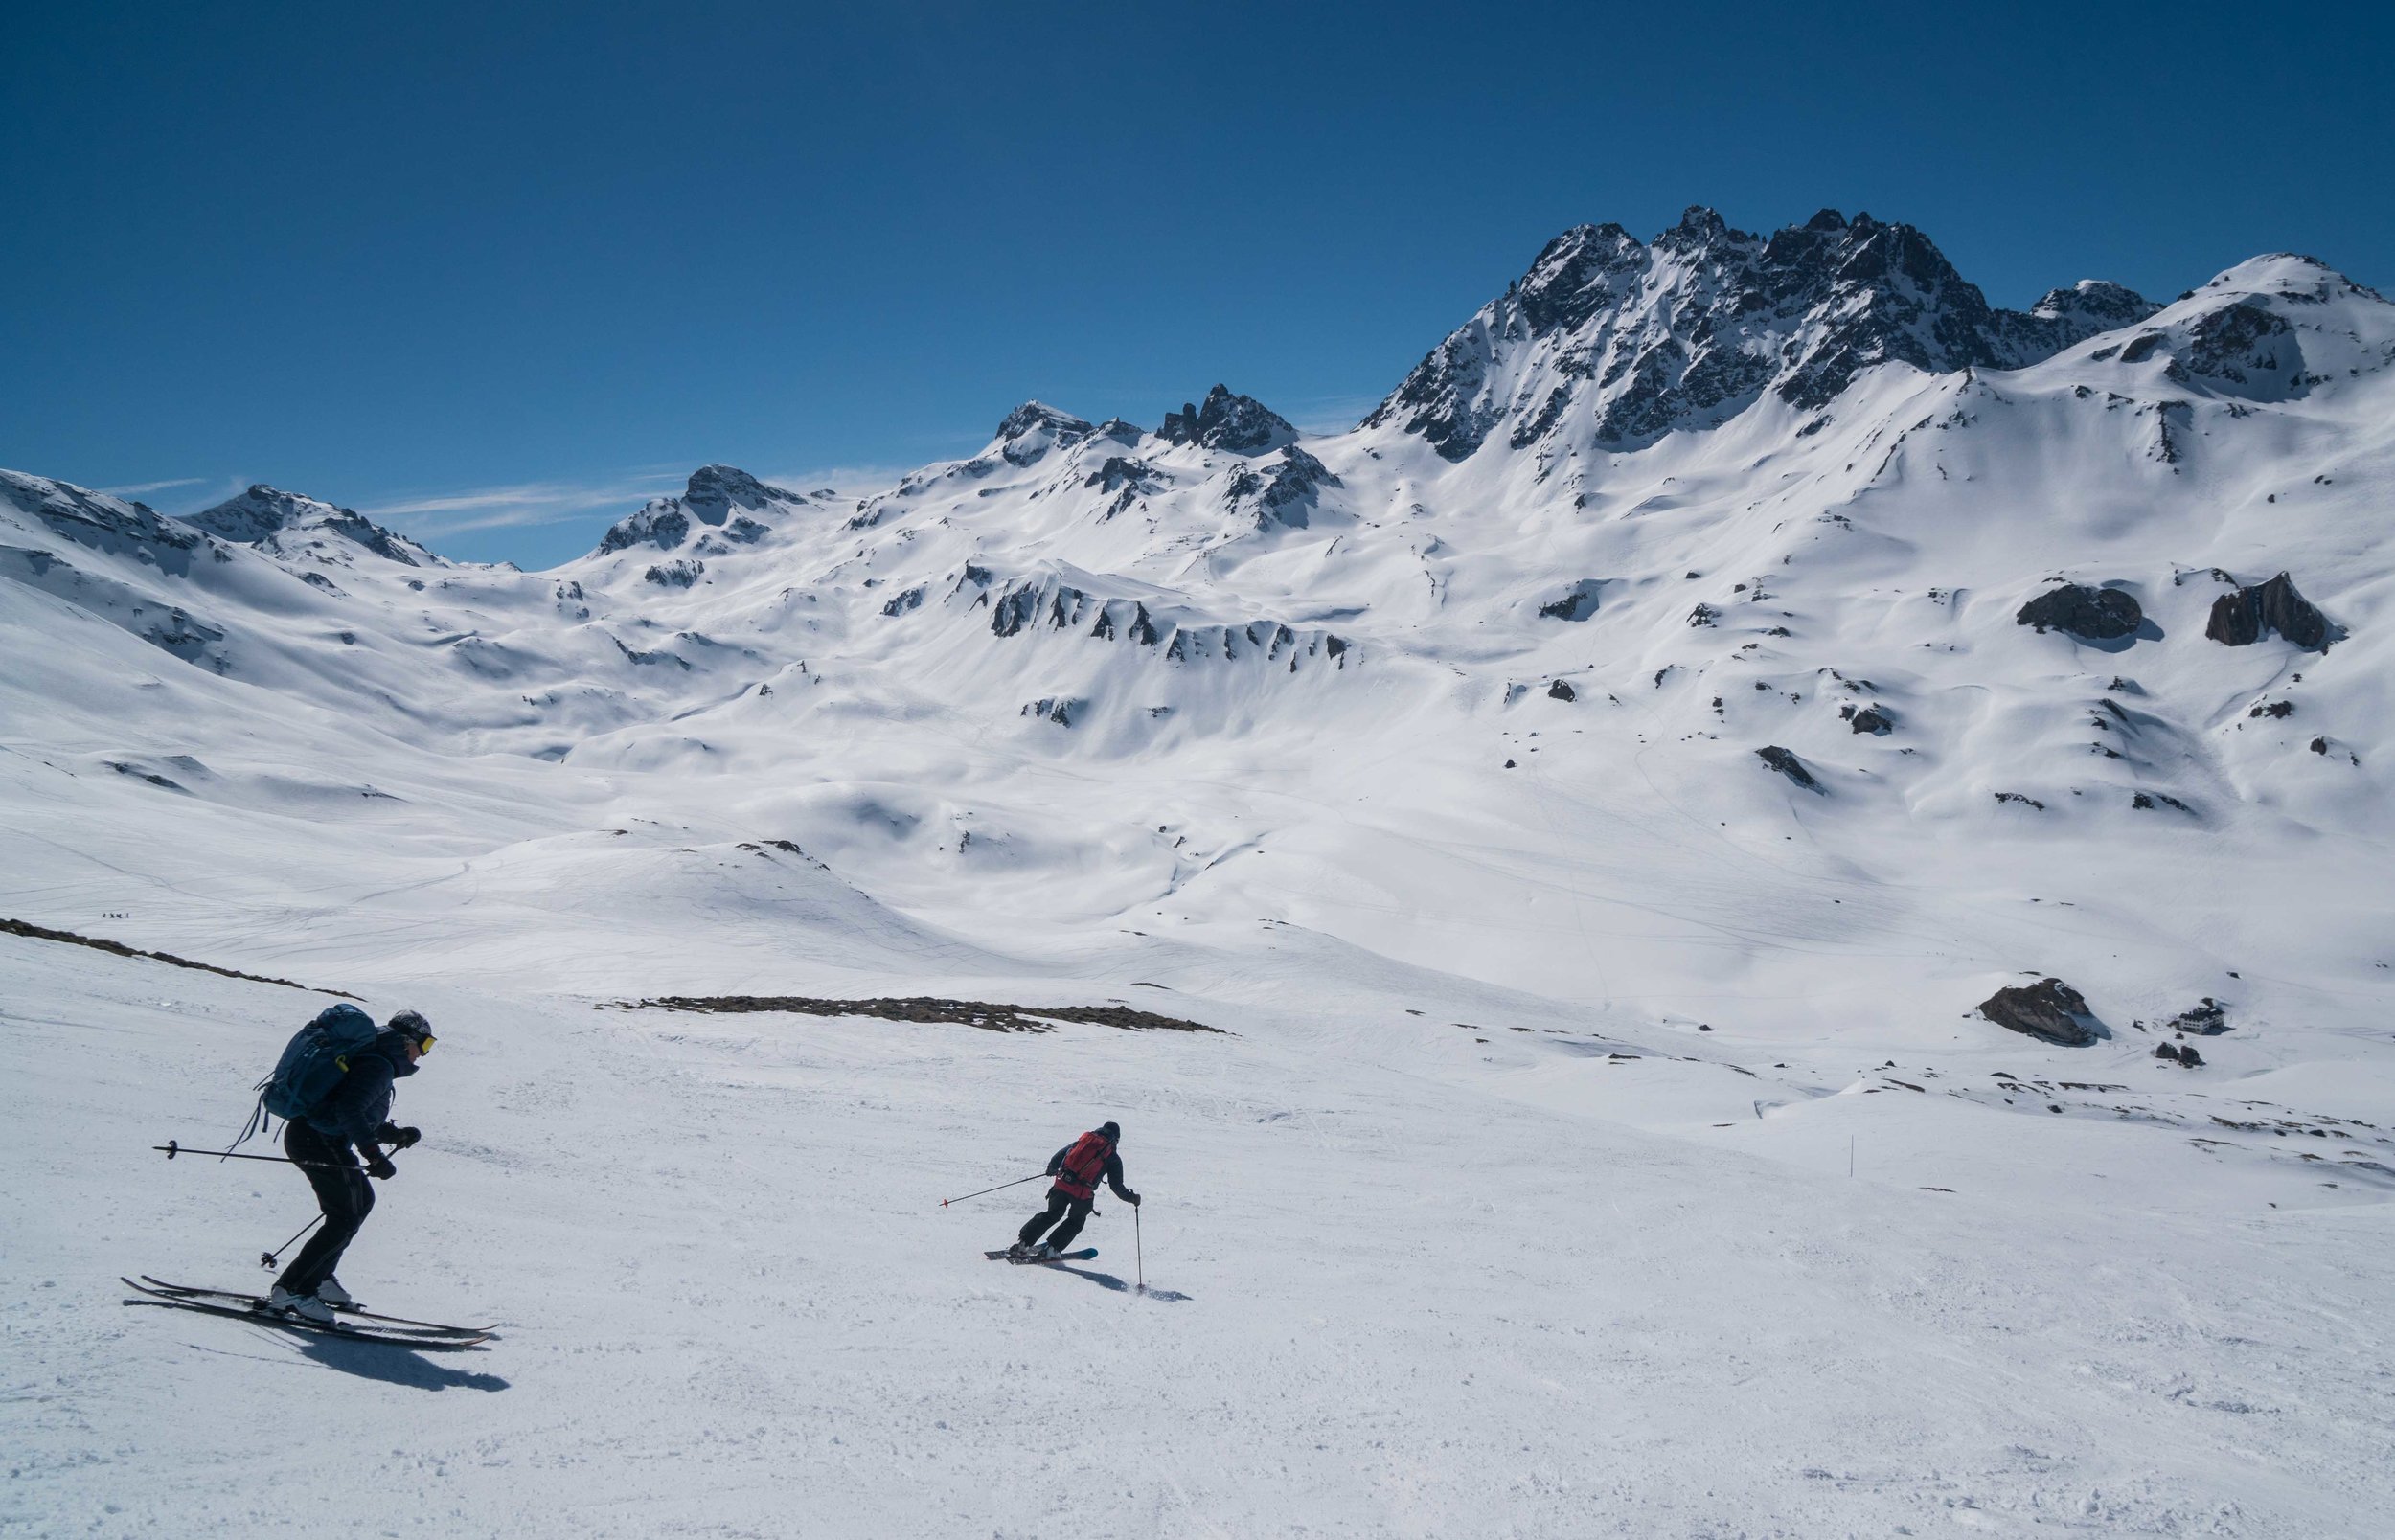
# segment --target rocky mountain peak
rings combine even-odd
[[[710,464],[697,468],[689,478],[682,503],[702,524],[722,525],[734,508],[759,511],[774,505],[804,502],[806,495],[764,483],[742,469],[723,464]]]
[[[1018,466],[1031,464],[1053,448],[1067,447],[1089,438],[1096,430],[1088,421],[1032,399],[1015,408],[998,425],[996,436],[999,452],[1006,461]]]
[[[1828,209],[1765,238],[1732,227],[1711,207],[1690,206],[1676,225],[1644,244],[1614,224],[1575,226],[1548,243],[1519,281],[1439,346],[1366,419],[1366,427],[1392,426],[1422,436],[1448,460],[1472,456],[1503,425],[1515,449],[1562,434],[1581,435],[1604,449],[1638,448],[1675,430],[1712,427],[1771,395],[1807,411],[1828,403],[1866,368],[1897,361],[1937,374],[1972,367],[2020,367],[2099,332],[2144,318],[2157,307],[2113,283],[2088,283],[2052,293],[2036,312],[1996,311],[1918,228]]]
[[[283,530],[298,528],[314,520],[345,511],[335,506],[256,483],[238,495],[185,517],[185,521],[218,538],[238,543],[257,543]]]
[[[274,544],[286,534],[320,533],[340,537],[388,559],[411,566],[427,564],[433,559],[422,547],[378,525],[358,511],[256,483],[239,495],[185,517],[182,521],[228,542],[252,545]]]
[[[1250,396],[1233,394],[1219,382],[1209,391],[1202,404],[1185,403],[1180,412],[1168,413],[1158,434],[1171,443],[1193,443],[1247,456],[1267,453],[1293,442],[1299,436],[1294,426]]]
[[[653,498],[640,510],[608,529],[593,555],[601,556],[643,544],[673,551],[691,538],[695,523],[701,532],[696,550],[708,555],[759,540],[769,528],[749,514],[808,503],[808,495],[768,484],[735,466],[709,464],[693,472],[681,496]]]

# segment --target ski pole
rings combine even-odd
[[[279,1252],[291,1246],[322,1221],[324,1215],[320,1212],[278,1248],[262,1253],[260,1263],[261,1269],[271,1270],[279,1265]]]
[[[1134,1205],[1135,1258],[1137,1266],[1138,1292],[1144,1294],[1144,1245],[1141,1237],[1140,1206]]]
[[[1032,1181],[1045,1178],[1050,1173],[1044,1171],[974,1193],[952,1199],[942,1198],[941,1207],[947,1207],[952,1202],[960,1202]]]
[[[334,1169],[356,1168],[332,1163],[303,1162],[286,1157],[273,1157],[231,1151],[187,1150],[180,1147],[177,1142],[171,1140],[167,1144],[151,1146],[154,1150],[164,1151],[171,1161],[180,1152],[221,1159],[228,1158],[293,1165],[308,1167]]]

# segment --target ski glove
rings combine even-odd
[[[421,1138],[421,1131],[413,1126],[403,1127],[386,1121],[377,1130],[375,1136],[376,1142],[401,1149],[412,1147]]]
[[[375,1178],[387,1181],[396,1175],[396,1168],[383,1154],[378,1152],[370,1156],[365,1165],[366,1171]]]
[[[1142,1200],[1136,1192],[1127,1192],[1122,1195],[1126,1201],[1135,1208],[1140,1206]]]

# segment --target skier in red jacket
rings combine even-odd
[[[1017,1242],[1008,1250],[1011,1257],[1049,1258],[1068,1249],[1091,1213],[1096,1189],[1102,1179],[1119,1198],[1136,1208],[1142,1201],[1137,1193],[1124,1187],[1124,1173],[1117,1148],[1120,1138],[1119,1124],[1109,1121],[1055,1153],[1046,1169],[1055,1178],[1044,1211],[1031,1218],[1020,1230]],[[1043,1245],[1038,1238],[1053,1225],[1057,1227]]]

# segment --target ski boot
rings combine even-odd
[[[336,1279],[327,1279],[316,1290],[315,1297],[335,1310],[356,1308],[356,1302]]]
[[[278,1285],[271,1289],[267,1302],[267,1312],[324,1325],[335,1325],[336,1317],[331,1306],[316,1296],[293,1294]]]

